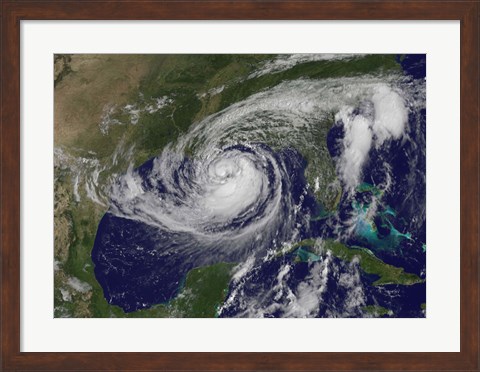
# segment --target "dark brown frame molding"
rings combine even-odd
[[[480,0],[412,1],[317,1],[313,0],[267,1],[242,0],[236,1],[215,1],[93,0],[74,1],[66,0],[1,0],[1,128],[0,145],[1,187],[0,191],[1,219],[1,349],[2,369],[7,371],[24,370],[263,370],[470,370],[479,370],[479,148],[479,28]],[[461,259],[461,351],[457,353],[210,353],[35,353],[20,352],[20,20],[88,20],[102,20],[325,20],[461,20]]]

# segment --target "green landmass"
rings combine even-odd
[[[275,257],[279,257],[287,254],[294,251],[295,249],[300,248],[304,248],[304,249],[314,253],[319,253],[314,249],[317,247],[316,243],[316,239],[306,239],[299,242],[292,244],[288,246],[285,246],[280,249],[275,253]]]
[[[242,100],[257,92],[274,86],[284,81],[302,78],[309,78],[316,79],[357,76],[361,75],[376,74],[395,71],[400,72],[402,67],[396,62],[394,54],[384,55],[376,54],[344,60],[328,60],[302,63],[282,72],[267,74],[256,78],[250,79],[240,84],[231,86],[225,89],[222,98],[220,108],[224,108],[235,102]]]
[[[356,191],[360,193],[370,192],[371,193],[375,196],[377,197],[381,197],[383,194],[382,190],[379,189],[375,186],[371,184],[364,182],[361,183],[361,184],[356,187]]]
[[[421,307],[422,310],[426,310],[426,303],[421,303],[420,307]]]
[[[220,263],[210,266],[196,268],[190,271],[187,275],[184,287],[176,297],[168,303],[163,305],[156,305],[149,309],[129,313],[127,317],[144,317],[148,318],[155,317],[194,318],[207,318],[216,317],[219,306],[224,302],[227,294],[232,270],[236,265],[231,263]]]
[[[381,317],[390,316],[394,314],[391,310],[381,306],[375,305],[370,305],[362,307],[363,312],[373,317]]]
[[[373,282],[373,285],[399,284],[402,285],[411,285],[423,282],[423,280],[415,274],[411,273],[405,273],[403,268],[390,265],[385,263],[378,258],[371,252],[363,248],[350,248],[338,242],[331,240],[327,240],[325,243],[325,248],[330,250],[335,256],[346,261],[351,262],[356,256],[359,260],[359,265],[364,272],[368,274],[378,275],[380,278]]]
[[[361,269],[366,273],[378,276],[379,278],[373,282],[374,286],[390,284],[405,285],[411,285],[423,282],[423,280],[415,274],[404,272],[403,268],[390,265],[385,263],[374,255],[372,252],[365,248],[355,247],[349,247],[339,242],[330,239],[322,242],[321,245],[317,244],[315,239],[307,239],[293,245],[288,250],[280,251],[282,255],[292,251],[299,247],[305,247],[308,249],[325,250],[331,251],[334,256],[345,261],[350,262],[357,258]]]

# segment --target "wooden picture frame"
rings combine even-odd
[[[90,1],[2,0],[1,15],[1,234],[2,287],[1,298],[1,347],[2,369],[6,371],[27,370],[262,370],[479,370],[479,168],[480,143],[479,132],[479,36],[480,3],[476,1],[324,1],[256,1],[252,0],[228,1],[162,1],[106,0]],[[20,96],[20,20],[196,20],[460,20],[461,26],[461,187],[461,278],[460,353],[406,353],[339,353],[88,353],[20,352]]]

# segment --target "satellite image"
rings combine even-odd
[[[425,318],[426,314],[426,56],[417,54],[292,54],[284,55],[232,54],[206,55],[58,54],[54,56],[54,312],[55,318],[117,318],[121,317],[214,318]]]

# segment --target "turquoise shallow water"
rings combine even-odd
[[[393,225],[389,218],[397,216],[395,210],[388,206],[383,210],[376,212],[374,216],[371,216],[371,206],[353,202],[352,206],[357,216],[355,231],[359,238],[364,240],[368,245],[370,247],[375,250],[396,250],[401,243],[405,239],[411,240],[412,238],[409,232],[402,233]],[[373,217],[381,222],[380,226],[383,232],[388,231],[388,233],[380,235],[378,226],[375,222]]]

